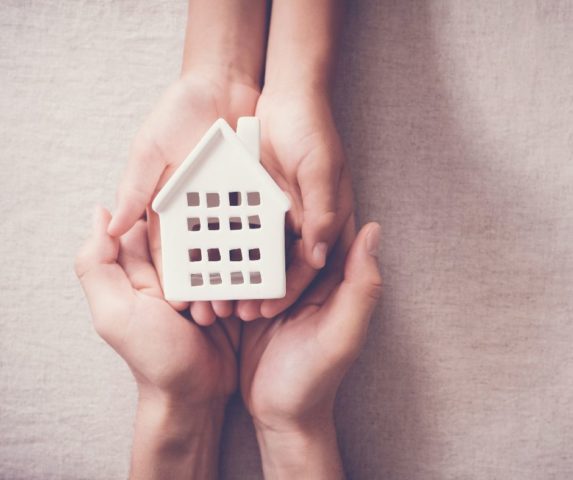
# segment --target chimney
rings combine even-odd
[[[254,117],[239,117],[237,124],[237,135],[250,153],[252,153],[257,162],[260,161],[260,122],[258,118]]]

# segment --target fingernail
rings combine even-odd
[[[116,220],[116,211],[115,211],[111,214],[111,218],[107,228],[107,231],[110,235],[111,233],[109,232],[113,232],[116,226],[117,221]]]
[[[328,246],[325,242],[319,242],[314,246],[312,254],[313,260],[318,267],[321,268],[325,265]]]
[[[380,225],[376,224],[376,226],[372,227],[368,233],[366,239],[366,245],[368,253],[372,256],[378,258],[378,253],[380,242],[380,237],[381,229]]]

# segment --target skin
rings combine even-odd
[[[240,386],[244,401],[254,421],[266,478],[343,478],[332,413],[337,388],[361,346],[381,286],[375,256],[380,234],[377,224],[366,225],[354,240],[351,187],[343,149],[331,113],[329,94],[342,7],[338,0],[274,0],[272,9],[264,88],[260,91],[265,42],[266,1],[190,0],[182,77],[169,88],[134,140],[126,173],[118,191],[118,204],[112,220],[108,211],[97,209],[92,236],[78,256],[76,268],[90,304],[96,330],[128,362],[138,384],[139,398],[133,446],[131,478],[216,478],[219,439],[226,401],[238,385],[237,369],[240,365]],[[255,114],[262,120],[262,163],[292,199],[293,207],[287,218],[288,253],[287,296],[278,300],[229,302],[168,303],[162,299],[158,218],[146,207],[214,120],[222,116],[235,128],[238,117]],[[236,318],[228,318],[234,310],[241,319],[253,321],[241,327]],[[139,220],[147,209],[147,223]]]
[[[243,326],[240,372],[242,394],[246,406],[253,418],[262,458],[265,478],[292,478],[335,479],[344,477],[337,444],[333,416],[333,409],[336,392],[347,370],[358,354],[365,337],[371,313],[379,297],[381,281],[376,258],[380,232],[378,224],[368,224],[361,230],[344,260],[354,233],[351,220],[345,227],[343,236],[334,249],[327,267],[305,293],[287,313],[272,319],[260,319]]]
[[[235,128],[238,117],[257,115],[262,123],[261,151],[263,164],[283,189],[290,195],[293,206],[287,217],[289,244],[287,276],[287,297],[266,301],[241,301],[235,306],[227,301],[183,303],[173,301],[172,306],[180,311],[189,307],[192,318],[201,325],[210,325],[218,317],[227,317],[233,312],[245,321],[265,316],[270,319],[293,304],[326,262],[326,258],[352,211],[352,196],[344,152],[333,120],[329,98],[329,85],[335,59],[335,44],[342,15],[342,2],[336,0],[292,1],[277,0],[273,2],[266,60],[265,83],[261,94],[261,82],[266,43],[266,24],[267,2],[263,0],[215,0],[208,2],[190,0],[181,78],[169,87],[134,139],[126,172],[118,190],[118,203],[108,232],[117,237],[128,231],[147,209],[151,255],[161,278],[161,252],[158,218],[148,207],[152,199],[214,121],[222,116]]]
[[[163,298],[158,276],[151,262],[146,239],[146,224],[139,220],[132,229],[119,240],[110,236],[107,232],[111,215],[106,210],[99,208],[95,211],[92,234],[77,256],[75,268],[89,303],[96,331],[125,360],[135,377],[139,394],[130,479],[173,478],[216,478],[218,444],[227,400],[237,387],[237,353],[239,342],[239,324],[237,319],[219,320],[208,327],[201,327],[173,309]]]
[[[308,260],[309,255],[306,238],[321,236],[325,238],[325,252],[329,251],[339,235],[352,210],[352,194],[350,178],[343,151],[332,117],[328,100],[323,91],[305,91],[300,89],[292,91],[263,92],[257,105],[257,114],[262,124],[262,153],[264,165],[284,191],[288,193],[292,201],[292,206],[287,216],[288,259],[287,278],[287,292],[284,298],[261,301],[251,300],[237,302],[236,313],[244,320],[248,321],[261,317],[272,318],[292,305],[321,269],[314,265],[322,265],[323,259],[312,265]],[[328,200],[323,205],[324,199],[337,198],[336,202]],[[327,230],[331,234],[322,234]]]
[[[266,478],[291,478],[336,479],[344,476],[336,439],[333,417],[334,398],[343,376],[356,357],[365,337],[370,317],[379,296],[381,283],[377,262],[380,227],[376,224],[366,224],[355,239],[352,221],[347,222],[343,236],[334,249],[328,266],[312,286],[286,314],[245,324],[236,319],[221,319],[207,327],[200,327],[178,312],[162,299],[160,285],[147,248],[145,223],[140,221],[119,241],[107,233],[111,214],[100,207],[95,212],[92,233],[76,258],[76,271],[88,300],[96,330],[128,364],[136,380],[139,396],[133,444],[130,479],[216,478],[219,440],[227,400],[239,384],[245,404],[254,421]]]
[[[117,206],[108,229],[110,236],[119,237],[125,233],[148,211],[150,248],[153,260],[161,278],[161,252],[158,216],[148,207],[153,198],[215,120],[222,117],[234,128],[239,117],[254,115],[259,94],[264,52],[265,19],[267,5],[265,0],[215,0],[208,2],[190,0],[188,21],[181,77],[168,88],[142,126],[133,141],[126,171],[117,191]],[[201,325],[211,325],[217,317],[227,317],[234,311],[231,302],[196,302],[190,305],[183,302],[173,302],[172,306],[179,311],[189,307],[192,318]]]
[[[235,311],[244,320],[253,320],[262,316],[272,318],[293,304],[325,264],[327,254],[338,239],[351,214],[353,203],[350,178],[342,145],[333,117],[330,104],[330,86],[336,58],[336,43],[343,14],[343,2],[335,0],[274,0],[272,8],[264,86],[256,108],[256,115],[261,119],[261,148],[263,165],[292,200],[292,208],[287,217],[287,235],[289,242],[287,273],[287,295],[282,299],[238,302]]]

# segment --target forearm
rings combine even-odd
[[[302,429],[284,430],[276,430],[260,426],[256,427],[257,438],[260,450],[264,475],[265,479],[290,479],[337,480],[345,478],[342,464],[339,453],[334,423],[330,421]]]
[[[224,415],[224,403],[205,407],[196,407],[166,399],[149,399],[140,397],[136,417],[130,474],[130,480],[156,480],[167,479],[178,480],[199,478],[207,480],[217,478],[217,472],[220,434]]]
[[[265,88],[288,88],[295,85],[316,88],[328,88],[335,64],[337,41],[341,27],[344,7],[344,0],[273,0],[265,76]]]
[[[210,69],[214,69],[233,80],[260,85],[266,45],[265,39],[266,29],[265,25],[267,4],[267,0],[189,0],[188,9],[188,17],[182,68],[184,74],[190,71]]]

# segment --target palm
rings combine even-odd
[[[312,413],[315,406],[319,405],[323,399],[316,395],[316,380],[326,373],[323,362],[316,362],[328,352],[322,351],[320,344],[320,324],[323,319],[319,309],[315,307],[309,307],[296,314],[275,320],[258,320],[244,327],[244,351],[241,362],[242,391],[245,404],[253,416],[264,423],[275,424],[283,419],[300,418]],[[303,369],[300,366],[312,366]]]
[[[168,88],[156,107],[141,128],[133,143],[127,170],[118,192],[118,207],[109,228],[109,233],[115,236],[123,235],[144,212],[154,196],[182,162],[214,121],[222,116],[233,125],[241,115],[253,115],[259,94],[256,88],[248,84],[223,82],[219,79],[195,74],[180,79]],[[215,314],[223,317],[229,316],[232,311],[231,302],[197,302],[191,305],[191,313],[196,322],[206,325],[215,322]],[[153,261],[161,277],[161,248],[158,216],[148,209],[149,245]],[[184,302],[172,302],[172,306],[178,310],[183,310],[188,304]]]
[[[300,235],[303,221],[304,197],[299,185],[301,174],[300,170],[309,167],[304,163],[318,152],[330,161],[342,164],[344,155],[326,98],[316,96],[308,97],[301,94],[277,97],[263,94],[258,102],[256,113],[261,120],[262,130],[261,147],[264,165],[281,185],[284,190],[289,192],[294,203],[289,213],[292,230]],[[346,172],[341,168],[336,171],[337,176],[344,174],[344,178],[337,177],[336,184],[341,180],[346,181]],[[350,189],[341,200],[342,203],[351,202]],[[347,209],[346,216],[351,212]]]
[[[285,298],[274,300],[240,302],[238,310],[244,320],[251,320],[262,315],[268,318],[275,316],[293,303],[310,283],[317,273],[316,265],[309,261],[314,244],[324,240],[317,237],[319,231],[326,232],[330,245],[334,244],[342,228],[352,211],[352,194],[350,180],[344,161],[344,153],[332,117],[326,97],[300,94],[285,95],[267,94],[263,92],[257,104],[256,114],[261,120],[261,143],[262,161],[265,167],[284,191],[288,192],[293,204],[287,216],[287,292]]]
[[[110,214],[102,210],[97,217],[96,233],[78,256],[76,270],[88,297],[97,331],[126,361],[140,384],[165,393],[173,393],[198,403],[207,402],[212,399],[228,396],[235,390],[237,382],[237,364],[236,355],[239,339],[239,325],[237,319],[219,320],[209,327],[202,328],[175,310],[163,299],[159,280],[150,259],[146,239],[146,223],[139,221],[128,233],[118,240],[105,234]]]
[[[161,163],[164,171],[159,188],[182,162],[204,133],[216,119],[222,117],[231,123],[235,123],[239,116],[253,114],[258,96],[258,91],[248,86],[240,84],[223,85],[216,80],[195,75],[181,79],[168,88],[161,100],[142,127],[134,142],[134,150],[141,150],[143,155],[154,155],[157,162]]]
[[[331,342],[333,326],[338,320],[334,302],[338,285],[342,277],[342,268],[347,250],[354,236],[353,220],[347,223],[343,236],[336,246],[327,268],[320,273],[313,285],[290,311],[274,319],[260,319],[243,326],[241,354],[241,389],[246,406],[253,416],[262,422],[270,424],[304,418],[321,413],[320,410],[331,393],[329,386],[341,379],[344,371],[340,366],[340,360],[345,361]]]
[[[123,345],[120,352],[130,365],[139,380],[155,386],[164,391],[184,393],[198,403],[206,402],[210,399],[228,396],[236,389],[237,378],[236,352],[238,337],[238,325],[232,320],[219,320],[209,327],[201,328],[177,312],[162,299],[139,292],[135,292],[132,308],[132,315],[128,321],[126,337],[130,340]]]

